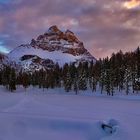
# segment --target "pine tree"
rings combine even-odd
[[[79,75],[79,79],[78,84],[79,90],[86,90],[87,88],[87,83],[86,76],[86,72],[85,71],[81,71],[83,72]]]
[[[135,54],[135,59],[136,65],[135,70],[136,74],[135,77],[136,75],[135,80],[135,89],[137,93],[138,93],[138,92],[140,89],[140,48],[138,47]]]
[[[45,79],[44,80],[45,76],[45,71],[42,69],[40,69],[38,73],[38,80],[39,88],[42,88],[43,87],[43,83]]]
[[[130,89],[131,74],[130,71],[127,67],[125,74],[125,85],[126,93],[128,96]]]
[[[2,71],[0,71],[0,85],[2,85]]]
[[[36,87],[38,84],[39,83],[38,78],[38,71],[37,73],[36,71],[32,73],[31,76],[31,85],[34,87]]]
[[[71,90],[72,86],[72,80],[70,76],[70,72],[68,70],[64,83],[66,93],[67,92],[69,92]]]
[[[78,93],[78,82],[76,78],[75,77],[74,84],[74,89],[76,96]]]
[[[22,84],[25,89],[25,92],[27,88],[30,84],[30,80],[29,73],[28,75],[25,71],[22,75]]]
[[[49,70],[48,73],[48,77],[47,75],[48,79],[48,83],[49,87],[53,89],[55,87],[55,83],[54,70]]]
[[[95,77],[92,77],[91,80],[91,84],[92,92],[96,91],[94,92],[96,92],[97,81],[96,81]]]
[[[16,76],[15,69],[12,68],[11,70],[9,82],[9,89],[12,93],[15,89],[16,91]]]
[[[55,87],[61,87],[61,68],[60,68],[58,63],[57,62],[54,69],[54,73],[55,83]]]
[[[115,81],[115,71],[114,73],[113,68],[111,68],[110,71],[110,77],[111,75],[110,80],[110,87],[111,95],[113,96],[114,95],[114,91]]]
[[[105,71],[103,67],[103,65],[101,71],[99,82],[99,83],[101,90],[101,95],[103,93],[104,87],[105,83],[104,85],[105,81]]]
[[[10,78],[11,68],[9,66],[5,66],[3,70],[2,76],[2,80],[3,86],[7,87],[5,88],[8,89],[9,89],[9,84]]]
[[[111,77],[109,68],[107,71],[106,69],[105,80],[105,89],[107,93],[107,95],[110,95],[111,91],[111,83],[110,79]]]

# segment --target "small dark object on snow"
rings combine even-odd
[[[111,134],[113,131],[113,127],[109,125],[105,124],[102,124],[101,126],[103,130],[109,129],[108,130]]]

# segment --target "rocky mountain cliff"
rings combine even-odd
[[[11,64],[17,65],[21,68],[25,70],[37,70],[43,68],[51,68],[57,63],[61,66],[62,66],[66,63],[73,63],[84,62],[89,61],[87,62],[94,61],[95,63],[96,59],[85,49],[83,42],[79,40],[73,32],[69,30],[64,31],[63,33],[57,26],[53,26],[48,29],[48,31],[43,34],[38,36],[36,39],[32,39],[30,43],[28,44],[22,45],[16,48],[9,53],[7,57],[7,62]]]

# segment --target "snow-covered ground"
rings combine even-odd
[[[83,94],[76,95],[65,93],[61,89],[53,90],[45,90],[34,88],[30,88],[26,91],[22,88],[18,88],[18,90],[14,93],[7,92],[4,88],[0,87],[0,140],[140,140],[140,135],[139,131],[140,127],[140,96],[124,96],[119,96],[111,97],[95,95],[91,96],[88,95],[95,93],[87,93],[88,97]],[[107,131],[102,129],[101,125],[105,120],[107,125],[109,121],[114,123],[114,132],[110,133]]]

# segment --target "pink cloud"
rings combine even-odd
[[[11,49],[23,43],[28,43],[31,39],[36,37],[40,34],[42,34],[52,25],[57,25],[62,30],[70,29],[84,42],[85,46],[91,53],[97,57],[103,57],[112,53],[112,51],[119,51],[121,48],[125,51],[132,50],[133,48],[138,46],[139,42],[139,38],[140,32],[139,28],[140,24],[140,9],[127,9],[122,7],[122,3],[127,0],[116,0],[118,1],[110,0],[111,1],[105,0],[73,0],[69,1],[63,0],[33,0],[27,1],[21,0],[17,2],[19,3],[15,3],[3,6],[0,5],[0,35],[8,34],[10,37],[3,40],[7,46]]]

